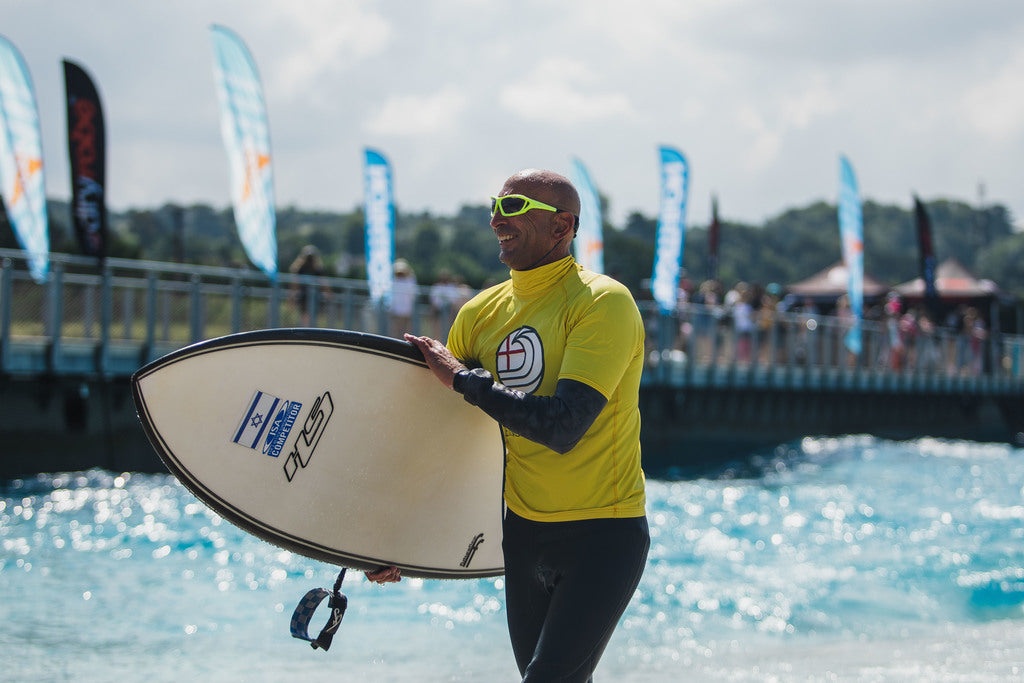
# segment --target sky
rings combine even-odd
[[[277,207],[347,212],[362,205],[363,148],[383,151],[393,165],[395,202],[401,212],[455,213],[463,204],[483,205],[509,175],[525,167],[548,168],[568,175],[572,158],[579,158],[610,203],[607,219],[620,226],[632,211],[657,216],[659,188],[658,146],[670,145],[686,154],[691,168],[687,223],[706,226],[715,194],[722,219],[757,224],[788,209],[838,198],[839,155],[850,158],[864,199],[910,207],[914,193],[927,201],[942,198],[1009,207],[1016,225],[1024,226],[1024,6],[1020,0],[771,0],[522,0],[511,4],[482,0],[177,0],[173,2],[0,0],[0,32],[21,50],[34,82],[40,115],[48,197],[70,198],[62,59],[74,60],[91,74],[102,96],[107,128],[107,199],[111,209],[155,207],[167,202],[229,206],[228,167],[221,138],[209,25],[219,23],[238,33],[249,47],[262,79],[271,133]]]

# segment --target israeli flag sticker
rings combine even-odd
[[[281,402],[280,398],[257,390],[252,398],[240,424],[236,430],[232,441],[246,447],[253,449],[257,448],[268,427],[273,420],[276,410]]]

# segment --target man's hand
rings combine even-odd
[[[415,345],[423,354],[428,366],[435,375],[446,387],[451,388],[455,374],[468,368],[456,358],[441,341],[425,336],[417,336],[407,333],[404,336],[405,340]]]

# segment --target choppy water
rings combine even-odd
[[[1024,452],[1007,446],[925,440],[896,443],[865,437],[806,439],[756,463],[755,473],[681,481],[649,481],[648,506],[653,538],[649,563],[636,596],[598,669],[597,680],[634,682],[692,680],[1018,680],[1024,678]],[[354,574],[345,583],[350,607],[330,652],[316,651],[288,635],[291,610],[308,588],[333,585],[335,568],[275,548],[222,521],[168,475],[119,475],[97,470],[0,484],[0,655],[4,680],[405,681],[511,681],[517,679],[505,628],[502,580],[408,581],[381,588]],[[327,616],[322,607],[311,626],[318,630]]]

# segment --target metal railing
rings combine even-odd
[[[429,311],[423,287],[411,320],[398,320],[372,302],[366,281],[341,278],[280,274],[275,282],[255,270],[184,265],[112,258],[99,265],[95,259],[51,253],[49,278],[42,284],[31,279],[21,251],[0,249],[0,374],[72,374],[77,373],[128,374],[150,360],[194,342],[235,332],[276,327],[318,326],[348,329],[395,336],[406,330],[445,336],[453,311]]]
[[[810,311],[758,311],[751,328],[739,330],[726,307],[686,304],[675,314],[659,318],[651,303],[640,302],[647,323],[648,365],[669,364],[708,367],[752,369],[771,367],[799,367],[851,372],[870,372],[948,377],[994,377],[1024,380],[1024,336],[979,327],[966,330],[931,324],[923,325],[915,317],[895,316],[887,319],[861,321],[861,353],[852,354],[844,343],[853,321]]]
[[[95,259],[51,253],[50,274],[42,285],[31,280],[22,251],[0,249],[0,374],[78,374],[127,375],[145,363],[191,343],[235,332],[274,327],[318,326],[397,336],[407,330],[445,338],[455,310],[435,310],[430,303],[430,287],[420,286],[411,318],[397,319],[372,301],[365,280],[280,274],[275,283],[256,270],[183,265],[112,258],[99,265]],[[760,314],[753,330],[739,330],[726,309],[689,304],[670,316],[658,315],[652,301],[639,301],[647,329],[648,365],[653,368],[818,368],[840,371],[954,377],[972,376],[995,377],[1016,383],[1024,380],[1021,360],[1024,337],[989,330],[986,336],[969,337],[946,327],[909,335],[881,321],[863,321],[863,352],[853,356],[842,345],[849,323],[841,319],[807,312]]]

